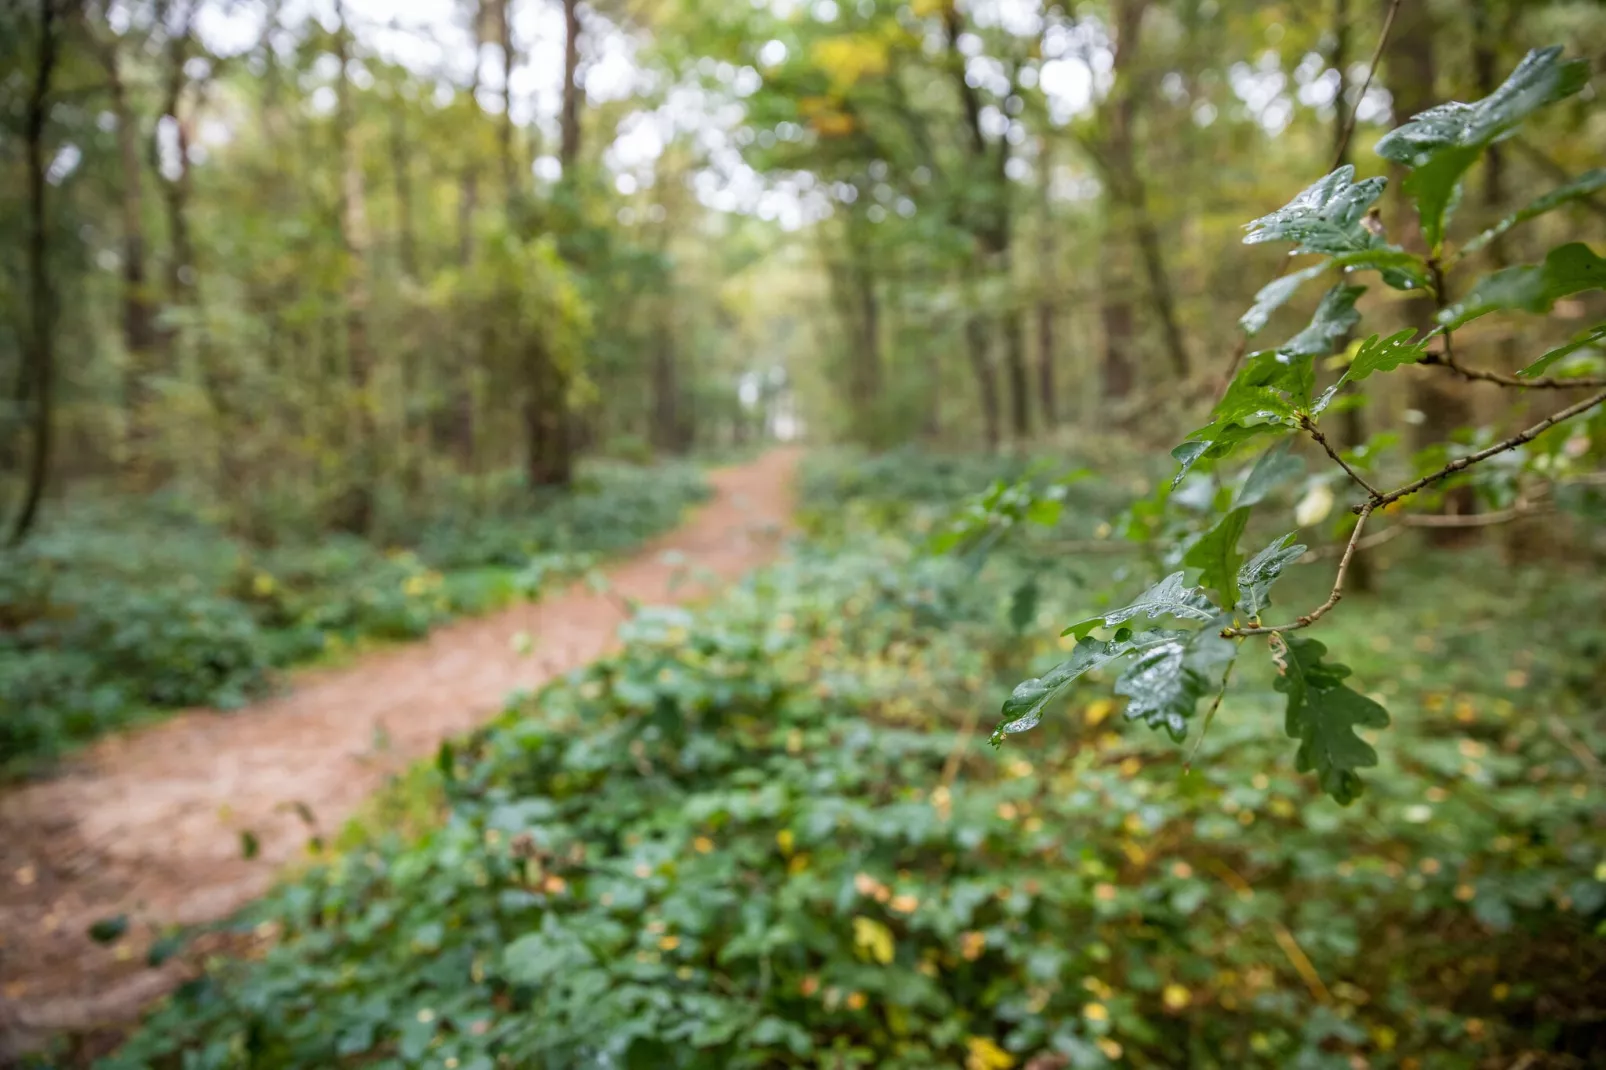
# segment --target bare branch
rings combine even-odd
[[[1301,425],[1340,467],[1349,475],[1351,479],[1366,491],[1371,498],[1377,499],[1381,493],[1367,481],[1350,465],[1342,457],[1333,447],[1308,416],[1301,416]]]
[[[1485,369],[1469,368],[1460,364],[1450,352],[1425,354],[1419,364],[1444,367],[1465,379],[1492,383],[1503,387],[1525,389],[1598,389],[1606,386],[1606,376],[1561,378],[1549,376],[1530,378],[1521,378]]]
[[[1519,433],[1483,450],[1455,459],[1437,471],[1413,481],[1385,494],[1376,496],[1363,506],[1358,506],[1353,510],[1358,514],[1363,514],[1413,494],[1434,483],[1491,457],[1527,443],[1549,428],[1583,413],[1606,401],[1606,391],[1601,391],[1552,415]]]

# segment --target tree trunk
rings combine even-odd
[[[55,296],[47,262],[46,167],[43,141],[49,107],[48,98],[57,57],[55,0],[40,0],[39,50],[33,86],[26,105],[24,140],[28,187],[28,227],[26,253],[30,308],[26,360],[29,369],[27,397],[33,408],[33,447],[21,506],[8,539],[14,547],[25,539],[37,518],[50,468],[54,401],[54,332]]]
[[[1113,197],[1124,204],[1146,277],[1151,299],[1164,336],[1168,357],[1177,376],[1185,378],[1191,373],[1191,361],[1175,310],[1174,294],[1137,160],[1134,143],[1139,89],[1133,85],[1143,18],[1149,0],[1117,0],[1114,11],[1117,34],[1113,73],[1115,83],[1106,150],[1108,157],[1105,168]]]
[[[656,449],[671,453],[679,453],[683,447],[679,398],[679,385],[672,319],[670,312],[672,298],[665,298],[654,341],[652,376],[652,412],[650,441]]]
[[[531,340],[528,360],[530,369],[525,410],[529,481],[532,487],[565,486],[572,482],[574,441],[568,404],[568,376],[557,364],[544,338]],[[580,141],[578,72],[580,23],[576,0],[564,0],[565,40],[561,120],[560,161],[564,185],[576,184]]]
[[[990,451],[996,451],[1000,443],[1000,414],[997,387],[989,352],[987,323],[979,313],[973,313],[965,320],[964,331],[968,358],[977,381],[979,398],[983,419],[984,442]]]
[[[1400,5],[1388,51],[1388,84],[1396,123],[1403,123],[1436,103],[1435,25],[1426,4],[1409,3]],[[1414,426],[1411,440],[1419,450],[1448,441],[1451,432],[1469,422],[1470,411],[1465,394],[1453,378],[1434,368],[1415,368],[1409,386],[1409,405],[1423,416]],[[1396,192],[1393,234],[1406,249],[1424,255],[1428,253],[1416,213],[1409,200],[1400,193],[1402,170],[1396,166],[1390,185]],[[1404,303],[1408,323],[1424,334],[1434,328],[1435,319],[1434,303],[1420,298]],[[1446,495],[1446,511],[1453,513],[1469,513],[1475,510],[1470,488],[1462,487]],[[1428,538],[1439,544],[1463,542],[1474,529],[1429,529]]]
[[[1349,163],[1351,155],[1347,135],[1347,106],[1350,27],[1349,0],[1334,0],[1332,26],[1333,47],[1328,58],[1329,65],[1338,72],[1338,82],[1335,93],[1335,109],[1331,158],[1336,167]],[[1352,448],[1362,445],[1367,439],[1365,411],[1360,405],[1346,407],[1339,417],[1341,443]],[[1348,585],[1354,592],[1369,592],[1375,588],[1375,576],[1371,557],[1363,551],[1352,559],[1348,576]],[[1348,332],[1339,342],[1340,351],[1347,349],[1350,339]]]
[[[335,39],[338,64],[336,124],[340,173],[339,224],[344,257],[345,343],[351,400],[347,429],[352,441],[346,462],[348,471],[334,520],[339,530],[366,535],[372,528],[374,491],[378,475],[377,438],[370,387],[373,359],[368,336],[367,313],[368,304],[367,255],[369,242],[364,182],[355,134],[355,115],[349,71],[351,35],[343,2],[336,1],[335,9],[338,26]]]
[[[499,129],[499,151],[506,203],[511,207],[520,190],[514,148],[514,126],[511,103],[511,81],[516,61],[512,32],[512,16],[513,0],[500,0],[498,5],[499,23],[499,40],[503,64],[503,112]]]
[[[146,246],[143,222],[142,172],[137,118],[133,115],[121,69],[120,40],[114,35],[94,28],[106,78],[112,113],[115,119],[120,173],[120,206],[123,235],[122,272],[123,336],[129,360],[125,399],[128,411],[128,460],[142,489],[148,489],[150,470],[148,452],[152,435],[150,381],[158,369],[153,362],[153,310],[147,275]]]
[[[1052,429],[1058,424],[1055,365],[1055,335],[1056,261],[1050,200],[1052,175],[1049,143],[1045,137],[1040,144],[1039,163],[1041,171],[1039,186],[1041,215],[1038,248],[1040,289],[1035,309],[1038,359],[1037,365],[1039,402],[1045,428]]]
[[[397,94],[391,114],[390,131],[390,143],[394,190],[397,203],[397,248],[402,274],[409,280],[416,279],[419,271],[412,177],[411,158],[407,139],[406,118],[406,101]]]
[[[1103,330],[1103,395],[1107,400],[1120,400],[1129,396],[1134,386],[1134,364],[1132,355],[1133,315],[1129,298],[1130,280],[1121,272],[1107,272],[1104,281],[1105,286],[1101,308],[1101,319]]]
[[[560,121],[561,126],[560,157],[565,177],[570,177],[570,171],[578,159],[581,137],[579,91],[577,80],[580,55],[579,48],[580,22],[577,7],[578,0],[563,0],[565,31],[564,63]]]
[[[1029,376],[1026,358],[1025,326],[1021,310],[1012,307],[1003,312],[1001,321],[1004,345],[1005,361],[1010,389],[1012,433],[1016,443],[1023,443],[1030,438],[1030,393]]]

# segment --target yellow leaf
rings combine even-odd
[[[1183,1009],[1189,1006],[1191,1002],[1191,994],[1187,988],[1177,983],[1172,983],[1165,986],[1162,995],[1162,1001],[1167,1009],[1175,1011]]]
[[[1090,1021],[1099,1022],[1107,1021],[1109,1017],[1108,1009],[1101,1003],[1093,1002],[1084,1006],[1082,1015]]]
[[[850,34],[831,37],[816,43],[811,51],[811,59],[826,75],[834,90],[841,91],[866,78],[878,76],[886,72],[888,65],[888,47],[886,42],[869,34]]]
[[[779,848],[783,855],[789,855],[792,853],[795,841],[794,835],[792,831],[788,829],[782,829],[776,835],[776,841]]]
[[[990,1038],[971,1035],[966,1041],[968,1052],[965,1066],[967,1070],[1010,1070],[1015,1064],[1015,1058],[1000,1047]]]
[[[855,948],[864,956],[882,965],[890,964],[894,956],[894,938],[889,928],[884,924],[874,919],[860,916],[853,919]]]
[[[1108,717],[1113,710],[1115,705],[1112,700],[1105,698],[1090,702],[1084,712],[1085,721],[1090,727],[1099,725]]]
[[[1331,488],[1325,483],[1318,483],[1310,488],[1295,508],[1295,522],[1302,527],[1309,527],[1320,523],[1330,514],[1335,498]]]

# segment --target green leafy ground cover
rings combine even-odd
[[[1409,566],[1409,600],[1357,600],[1321,635],[1396,712],[1363,796],[1344,809],[1299,771],[1281,737],[1285,699],[1272,672],[1248,669],[1185,772],[1185,750],[1125,719],[1108,697],[1047,708],[1039,731],[990,750],[985,735],[1011,682],[1064,658],[1056,641],[1022,639],[1085,605],[1099,569],[1045,578],[1027,611],[1016,592],[1037,563],[1001,551],[985,563],[932,555],[860,522],[928,499],[908,458],[846,502],[822,465],[807,475],[813,543],[698,612],[646,611],[629,625],[623,651],[526,699],[411,779],[412,831],[380,819],[236,923],[260,943],[245,959],[216,959],[103,1065],[113,1068],[332,1067],[964,1067],[968,1070],[1082,1067],[1574,1067],[1600,1064],[1605,883],[1599,678],[1606,625],[1590,584],[1563,569],[1505,570],[1478,554]]]
[[[86,504],[0,559],[0,770],[11,775],[37,767],[73,745],[163,709],[200,705],[235,708],[270,687],[272,669],[337,654],[365,641],[416,639],[450,616],[487,610],[590,568],[602,555],[620,552],[676,524],[687,506],[708,493],[701,476],[690,466],[635,467],[605,464],[587,471],[574,491],[531,509],[526,495],[441,504],[462,520],[425,526],[414,548],[386,550],[356,538],[329,538],[314,546],[255,547],[188,512],[157,501],[135,509],[125,501]]]

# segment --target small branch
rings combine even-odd
[[[1340,136],[1333,160],[1328,169],[1329,174],[1344,158],[1355,126],[1362,101],[1372,82],[1384,51],[1391,34],[1396,14],[1403,0],[1391,0],[1374,52],[1369,63],[1367,73],[1355,97],[1355,104],[1351,111]]]
[[[1549,428],[1583,413],[1606,401],[1606,391],[1602,391],[1552,415],[1527,429],[1486,449],[1455,459],[1438,471],[1413,481],[1393,491],[1376,496],[1363,506],[1357,506],[1353,511],[1363,516],[1373,509],[1387,505],[1417,492],[1434,483],[1491,457],[1527,443]]]
[[[1366,491],[1371,498],[1376,499],[1381,493],[1367,481],[1335,450],[1327,439],[1308,416],[1301,416],[1301,425],[1340,467],[1348,474],[1351,479]]]
[[[1348,569],[1355,553],[1367,520],[1376,505],[1370,501],[1361,506],[1358,518],[1337,569],[1331,593],[1325,602],[1308,614],[1302,616],[1290,624],[1266,627],[1226,628],[1220,633],[1223,638],[1236,638],[1253,635],[1266,635],[1296,630],[1310,626],[1338,604],[1343,596],[1343,589]]]
[[[1457,362],[1451,353],[1426,353],[1419,363],[1425,365],[1443,367],[1470,381],[1489,382],[1503,387],[1525,389],[1598,389],[1606,386],[1606,377],[1585,377],[1561,378],[1550,376],[1530,378],[1522,378],[1484,369],[1466,367]]]

